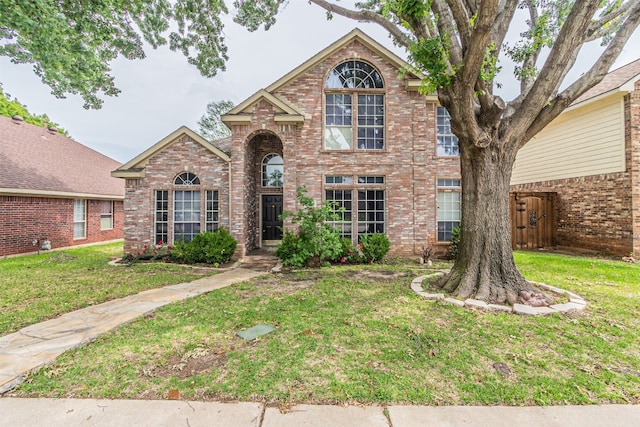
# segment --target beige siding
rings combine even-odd
[[[625,171],[624,120],[623,100],[621,96],[613,96],[566,112],[548,126],[519,151],[512,175],[511,184],[519,184]]]

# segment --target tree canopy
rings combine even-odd
[[[121,91],[116,87],[110,68],[111,61],[119,56],[129,59],[145,58],[144,41],[154,48],[168,44],[171,50],[182,52],[190,63],[196,66],[204,76],[211,77],[224,68],[227,58],[227,50],[223,37],[221,16],[228,12],[224,0],[58,0],[0,0],[0,56],[7,56],[16,64],[33,64],[33,70],[52,91],[53,96],[63,97],[67,94],[79,94],[83,99],[85,108],[98,108],[102,105],[101,94],[115,96]]]
[[[200,134],[210,141],[213,141],[227,137],[231,135],[229,128],[221,121],[221,115],[222,115],[228,112],[235,106],[233,102],[229,100],[221,100],[209,102],[206,108],[206,112],[203,114],[198,122],[199,130]]]
[[[41,114],[39,115],[30,113],[25,105],[21,104],[17,99],[6,93],[5,93],[0,86],[0,116],[11,117],[17,115],[23,118],[23,120],[27,123],[42,127],[45,126],[54,126],[58,132],[64,135],[69,136],[66,130],[63,129],[55,123],[51,121],[46,114]]]

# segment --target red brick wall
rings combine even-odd
[[[627,170],[621,173],[598,175],[518,185],[510,187],[512,191],[553,191],[558,193],[558,219],[557,240],[559,245],[580,248],[590,249],[627,257],[631,252],[640,257],[640,83],[636,83],[635,91],[625,97],[624,103],[625,125],[625,153]]]
[[[201,223],[204,230],[205,204],[205,190],[217,190],[219,201],[219,225],[229,229],[229,193],[228,189],[229,173],[227,163],[209,150],[187,136],[182,136],[149,159],[145,169],[145,177],[141,179],[126,179],[126,185],[124,231],[125,238],[124,253],[134,253],[142,250],[143,246],[153,244],[155,239],[154,221],[155,207],[155,190],[169,190],[169,241],[172,242],[173,229],[172,225],[173,211],[173,191],[177,189],[184,190],[199,190],[201,194]],[[173,186],[174,177],[183,172],[190,172],[196,174],[200,180],[200,186],[184,187]]]
[[[245,163],[245,156],[256,155],[247,144],[256,134],[269,133],[278,137],[283,143],[284,175],[284,210],[297,210],[295,195],[297,186],[305,186],[310,196],[321,202],[324,191],[324,175],[382,175],[387,178],[384,187],[386,200],[386,233],[391,241],[393,254],[418,254],[422,246],[447,247],[437,244],[436,202],[437,178],[459,178],[459,158],[436,157],[435,103],[426,103],[423,95],[405,90],[405,81],[398,79],[398,69],[356,41],[344,47],[275,93],[305,114],[305,123],[299,126],[277,125],[274,120],[275,111],[269,103],[263,101],[256,106],[251,125],[233,126],[233,178],[232,229],[248,250],[255,244],[257,231],[249,215],[255,218],[257,194],[254,188],[244,187],[256,175],[255,162],[262,160],[255,158]],[[336,65],[352,58],[370,63],[381,72],[385,83],[385,111],[386,133],[384,150],[345,152],[325,151],[323,145],[324,87],[327,76]],[[243,187],[247,190],[243,195],[237,191]]]
[[[80,239],[73,239],[73,221],[74,203],[73,199],[14,196],[0,196],[0,256],[32,252],[36,251],[38,247],[31,244],[34,239],[47,239],[51,242],[52,248],[58,248],[118,239],[123,237],[123,201],[114,201],[114,227],[110,230],[100,230],[100,200],[87,200],[87,211],[86,238]]]

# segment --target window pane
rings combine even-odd
[[[358,190],[358,235],[361,235],[385,232],[385,194],[384,190]]]
[[[461,215],[461,193],[453,191],[443,192],[445,191],[439,191],[437,195],[438,207],[437,217],[438,223],[438,241],[451,241],[452,230],[460,225]]]
[[[458,156],[459,154],[458,138],[451,132],[450,117],[446,109],[442,107],[437,107],[437,154],[440,156]]]
[[[168,242],[168,191],[164,190],[157,190],[155,193],[156,206],[155,219],[155,243],[164,242]]]
[[[347,128],[331,126],[327,126],[325,129],[325,149],[334,150],[349,150],[353,148],[353,141],[352,128],[350,127]]]
[[[335,202],[335,210],[339,216],[339,220],[331,223],[336,228],[340,231],[341,237],[346,238],[352,238],[352,225],[351,221],[352,217],[351,204],[351,190],[326,190],[325,195],[325,200]]]
[[[175,191],[174,196],[176,201],[174,205],[174,241],[191,241],[200,231],[200,191]],[[184,202],[177,202],[180,198]]]
[[[75,239],[86,238],[86,200],[74,200],[74,225],[73,238]]]

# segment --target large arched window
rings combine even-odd
[[[262,162],[262,187],[283,187],[283,181],[284,163],[282,158],[280,155],[271,153],[265,156]]]
[[[341,63],[330,72],[325,85],[325,129],[324,148],[328,150],[354,150],[354,134],[357,149],[370,150],[377,150],[384,149],[384,85],[381,74],[371,65],[361,61],[352,60]]]

